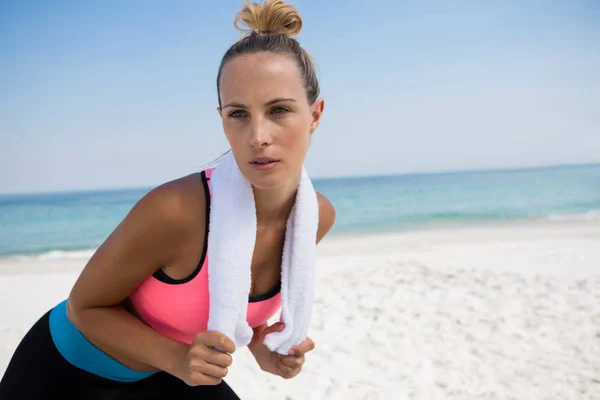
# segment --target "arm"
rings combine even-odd
[[[319,214],[319,222],[317,236],[317,244],[322,240],[331,229],[335,223],[336,215],[335,209],[333,205],[326,197],[319,193],[318,192]]]
[[[121,304],[140,283],[161,267],[172,265],[189,237],[196,223],[190,216],[190,210],[204,210],[203,205],[190,204],[190,197],[177,184],[171,183],[156,188],[140,200],[91,258],[76,282],[68,298],[67,313],[69,318],[88,340],[107,353],[133,369],[142,370],[162,370],[175,375],[177,363],[184,357],[187,349],[186,345],[161,335],[125,311]],[[198,196],[195,201],[203,201],[204,196]]]

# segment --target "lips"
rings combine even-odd
[[[280,164],[280,160],[275,159],[270,157],[256,157],[250,161],[250,165],[256,170],[261,172],[265,172],[273,170]]]
[[[280,161],[278,160],[273,158],[267,157],[258,157],[251,160],[250,163],[255,164],[261,165],[265,164],[269,164]]]

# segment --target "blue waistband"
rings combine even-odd
[[[132,382],[147,378],[157,372],[142,372],[131,369],[122,364],[108,355],[88,341],[72,323],[67,316],[66,309],[67,300],[65,300],[52,309],[50,315],[50,332],[55,345],[62,356],[70,363],[79,368],[99,376],[116,381]]]

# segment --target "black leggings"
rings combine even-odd
[[[239,400],[239,398],[225,382],[215,386],[189,386],[179,379],[165,372],[159,372],[147,378],[134,382],[118,382],[101,377],[80,369],[67,362],[57,350],[52,340],[49,327],[49,312],[40,318],[24,337],[15,352],[0,383],[0,400],[50,400],[70,397],[85,400],[108,399],[113,400],[182,399],[192,399],[196,400],[207,399]]]

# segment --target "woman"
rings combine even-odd
[[[20,343],[0,384],[0,399],[56,399],[72,395],[82,399],[111,399],[188,398],[238,399],[223,380],[232,361],[233,341],[217,332],[206,332],[207,314],[202,304],[208,297],[206,258],[210,201],[210,169],[160,185],[142,198],[96,252],[83,270],[66,301],[53,308],[36,323]],[[309,338],[284,356],[269,350],[262,342],[266,334],[282,328],[281,324],[267,325],[267,321],[279,308],[280,269],[286,220],[292,208],[310,138],[318,126],[324,107],[312,62],[293,36],[299,33],[303,23],[296,9],[280,0],[269,0],[263,5],[247,3],[235,19],[250,27],[250,32],[225,53],[217,77],[218,109],[226,136],[240,171],[253,186],[257,216],[257,236],[252,261],[252,282],[247,316],[255,334],[248,346],[262,370],[288,379],[297,375],[314,344]],[[319,193],[318,243],[334,224],[335,212],[330,202]],[[191,326],[198,334],[186,336],[183,328]]]

